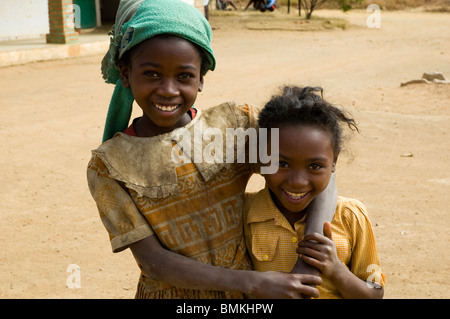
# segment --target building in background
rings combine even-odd
[[[114,24],[115,16],[120,0],[13,0],[0,0],[0,46],[2,41],[41,38],[45,37],[47,43],[75,44],[78,43],[79,30],[90,29],[106,24]],[[182,0],[195,6],[204,14],[204,9],[203,0]]]

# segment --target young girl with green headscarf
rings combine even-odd
[[[103,223],[109,234],[113,251],[118,252],[130,247],[141,271],[136,298],[242,298],[244,294],[272,298],[298,298],[302,295],[316,296],[318,290],[312,285],[320,284],[320,277],[312,275],[254,272],[247,254],[243,235],[242,206],[245,187],[253,171],[248,163],[226,163],[225,157],[220,161],[193,161],[190,152],[183,148],[184,160],[174,160],[173,153],[177,146],[194,136],[199,127],[204,131],[212,129],[226,134],[226,129],[247,129],[254,126],[256,114],[254,107],[246,104],[226,103],[204,110],[192,108],[198,92],[202,91],[205,72],[215,69],[215,60],[211,45],[211,29],[207,21],[196,8],[179,0],[122,0],[119,7],[109,49],[101,65],[106,82],[116,84],[108,112],[102,145],[94,150],[87,171],[89,188],[98,208]],[[133,101],[142,109],[144,115],[129,123]],[[315,215],[321,225],[327,212],[332,215],[333,207]],[[328,195],[333,200],[333,184]],[[188,145],[196,145],[194,140]]]

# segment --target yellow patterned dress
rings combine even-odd
[[[131,244],[151,235],[156,235],[163,246],[174,252],[211,265],[235,269],[251,269],[251,263],[247,256],[243,233],[242,208],[245,188],[252,171],[250,164],[235,164],[226,162],[226,143],[223,143],[223,163],[190,160],[197,148],[205,149],[211,143],[207,139],[198,144],[198,133],[210,128],[226,136],[226,128],[249,128],[255,125],[255,108],[250,105],[238,105],[234,103],[225,103],[204,111],[200,110],[192,121],[183,127],[183,134],[176,136],[176,131],[152,137],[137,137],[119,133],[94,151],[87,170],[89,188],[98,208],[102,222],[108,232],[113,251],[118,252],[126,248]],[[135,298],[242,298],[242,293],[230,292],[193,290],[176,287],[153,279],[141,269],[141,273]],[[186,150],[179,147],[181,140],[187,137],[192,139],[192,149],[190,153]],[[182,151],[185,156],[182,161],[173,159],[173,154]],[[236,147],[234,157],[238,156]]]
[[[297,262],[298,256],[296,249],[298,245],[298,240],[302,238],[304,233],[306,216],[295,223],[293,228],[284,216],[278,209],[271,198],[267,187],[256,193],[246,194],[244,205],[244,223],[246,242],[255,270],[260,271],[280,271],[289,273]],[[343,264],[354,274],[363,281],[370,281],[384,287],[385,283],[385,276],[381,271],[375,238],[368,215],[363,204],[357,200],[338,196],[337,206],[332,223],[332,238],[335,243],[338,257]],[[318,288],[321,299],[337,299],[342,297],[331,281],[326,278],[322,278],[322,283]]]

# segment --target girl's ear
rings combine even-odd
[[[203,88],[203,84],[204,82],[202,74],[200,77],[200,80],[198,88],[198,92],[202,92]]]
[[[128,66],[123,65],[119,65],[120,75],[120,77],[123,87],[127,88],[130,87],[129,77],[130,71]]]
[[[334,158],[334,161],[332,165],[332,172],[334,173],[336,168],[336,164],[338,159],[339,153],[337,153]]]

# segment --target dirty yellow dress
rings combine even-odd
[[[225,138],[227,128],[241,128],[246,129],[255,125],[256,110],[250,105],[238,105],[234,103],[225,103],[203,111],[199,109],[194,119],[183,128],[182,134],[176,135],[177,129],[172,132],[152,137],[137,137],[119,133],[92,152],[92,157],[88,165],[87,173],[89,188],[98,208],[102,222],[108,232],[113,252],[118,252],[127,248],[131,244],[152,235],[156,235],[163,246],[172,251],[207,264],[234,269],[251,269],[251,263],[247,256],[243,233],[242,208],[245,187],[252,172],[250,164],[234,164],[226,162],[226,142],[223,143],[223,163],[213,163],[196,159],[194,152],[203,150],[212,142],[205,139],[198,144],[198,133],[210,128],[220,132]],[[141,273],[135,298],[242,298],[242,293],[230,292],[193,290],[176,287],[152,279],[141,267]],[[184,149],[184,153],[180,153],[180,141],[188,136],[191,140],[191,153]],[[239,149],[235,147],[234,159],[237,159]],[[184,155],[174,161],[173,154]]]

